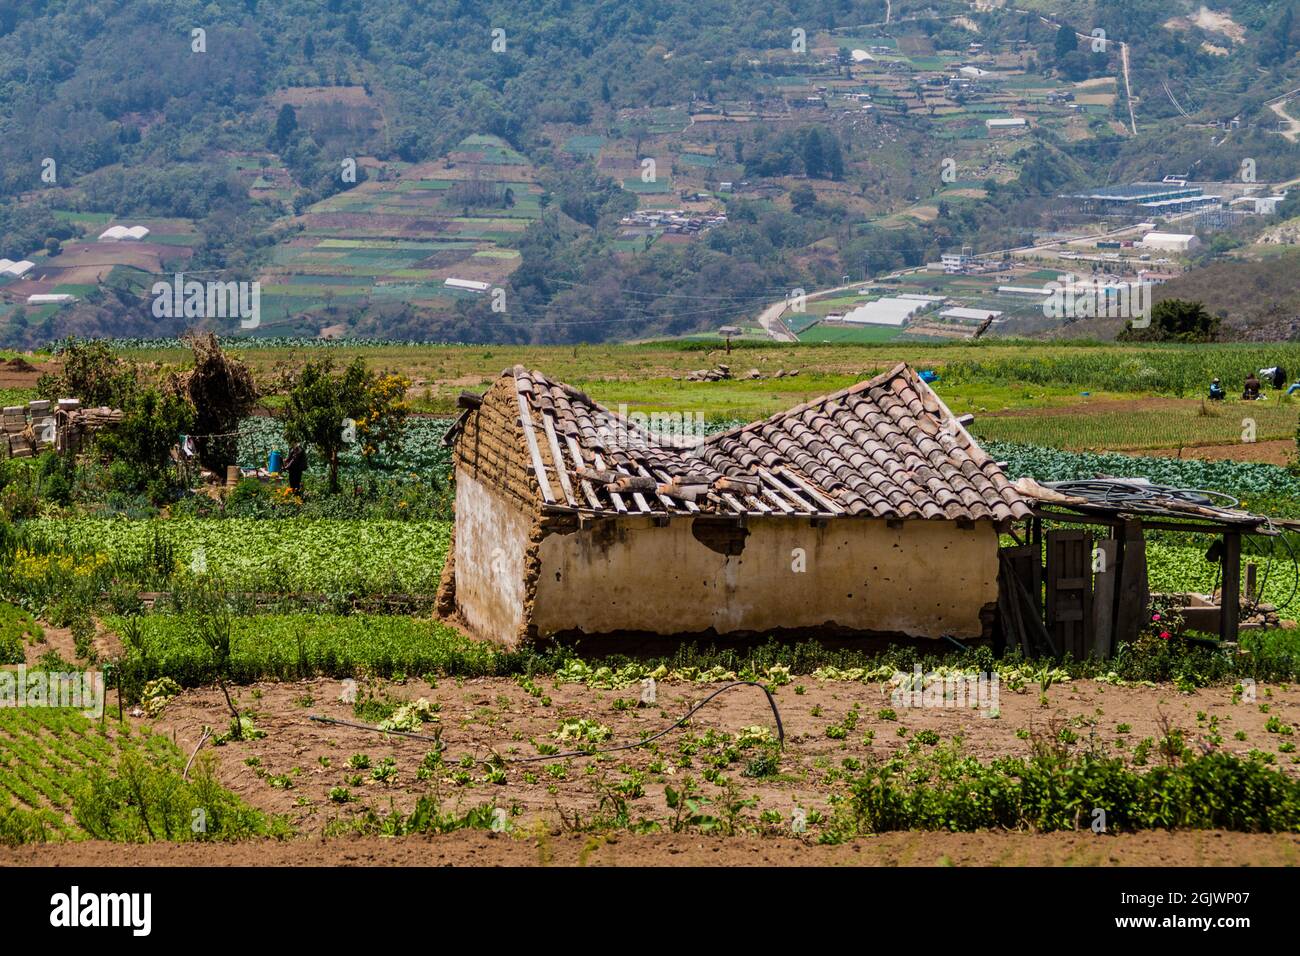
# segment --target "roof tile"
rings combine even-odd
[[[905,363],[887,372],[771,417],[709,437],[693,449],[663,440],[595,403],[578,390],[520,366],[507,370],[531,415],[530,426],[543,438],[548,418],[563,443],[571,437],[580,447],[585,462],[602,455],[607,470],[638,476],[648,474],[664,482],[659,491],[641,494],[647,511],[689,513],[694,509],[717,512],[782,513],[775,500],[797,513],[948,520],[1009,519],[1028,516],[1030,507],[926,383]],[[725,476],[756,479],[763,490],[758,497],[715,489],[689,503],[665,487],[671,478],[690,478],[689,485],[712,485]],[[603,510],[616,508],[604,483],[593,478],[590,483]],[[622,496],[630,512],[641,510],[629,493]]]

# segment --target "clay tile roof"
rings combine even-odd
[[[655,435],[594,402],[580,391],[519,365],[502,373],[514,379],[528,451],[545,502],[588,510],[633,513],[801,514],[823,517],[863,516],[888,519],[1001,520],[1027,517],[1031,507],[924,381],[905,363],[885,373],[773,416],[691,443]]]

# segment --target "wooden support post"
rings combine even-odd
[[[1112,647],[1122,643],[1135,641],[1142,627],[1147,623],[1146,614],[1149,596],[1147,566],[1142,522],[1138,520],[1126,520],[1118,531],[1120,544],[1118,576],[1116,580],[1115,621],[1112,637]]]
[[[1103,659],[1109,659],[1114,652],[1115,599],[1119,565],[1118,542],[1113,538],[1097,542],[1099,559],[1094,562],[1093,587],[1093,645],[1090,652]]]
[[[1248,562],[1246,566],[1246,575],[1245,594],[1248,604],[1253,605],[1257,600],[1257,565],[1253,562]],[[1261,594],[1258,599],[1263,599]]]
[[[1229,531],[1224,534],[1224,545],[1222,557],[1221,618],[1220,637],[1224,642],[1236,642],[1238,637],[1240,610],[1240,576],[1241,536],[1239,532]]]

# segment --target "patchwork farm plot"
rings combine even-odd
[[[500,284],[519,263],[519,254],[513,247],[529,224],[539,217],[542,191],[532,180],[532,171],[523,158],[494,137],[469,137],[442,162],[418,166],[408,165],[313,205],[299,218],[303,229],[272,251],[272,266],[263,276],[263,308],[282,332],[284,323],[304,313],[387,303],[406,303],[419,308],[446,309],[467,292],[447,287],[446,278]]]
[[[191,220],[176,218],[133,218],[118,220],[108,214],[57,211],[56,215],[84,233],[82,237],[65,240],[54,257],[44,250],[30,254],[34,267],[21,278],[6,282],[3,287],[5,295],[24,307],[29,321],[44,320],[63,306],[59,303],[25,306],[27,298],[34,295],[69,295],[82,300],[106,283],[144,293],[160,275],[184,269],[202,240]],[[113,226],[142,226],[150,232],[142,241],[110,241],[98,237]]]

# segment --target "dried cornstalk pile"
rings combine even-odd
[[[196,447],[200,464],[219,473],[236,461],[239,422],[251,412],[260,396],[251,372],[243,362],[226,354],[222,349],[215,334],[209,332],[189,335],[184,339],[194,355],[193,368],[169,374],[164,383],[164,389],[188,401],[195,410]]]

